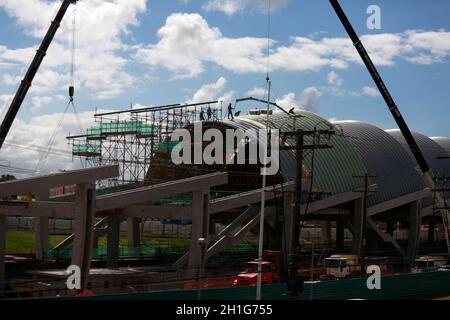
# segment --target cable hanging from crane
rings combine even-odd
[[[72,31],[71,54],[70,76],[69,95],[69,101],[52,134],[45,148],[45,150],[40,157],[35,170],[36,174],[42,170],[48,159],[48,157],[52,152],[58,134],[61,128],[70,106],[72,106],[80,132],[82,133],[85,131],[82,124],[74,102],[75,88],[75,64],[76,42],[76,7],[73,11]]]

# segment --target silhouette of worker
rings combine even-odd
[[[208,107],[207,112],[208,121],[209,120],[211,120],[212,116],[212,111],[211,107]]]
[[[234,113],[233,115],[234,107],[233,109],[232,104],[231,102],[228,106],[228,119],[230,120],[234,120]]]
[[[201,121],[205,121],[205,113],[203,109],[202,109],[200,113],[200,119]]]

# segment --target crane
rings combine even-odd
[[[41,44],[18,89],[6,114],[0,128],[0,150],[16,117],[19,110],[25,98],[37,72],[43,60],[52,41],[53,40],[68,9],[71,4],[75,4],[78,0],[64,0],[55,18],[52,22]],[[73,89],[70,89],[72,94]]]
[[[338,17],[346,30],[355,47],[362,59],[369,72],[386,103],[399,128],[407,143],[419,166],[426,185],[431,190],[436,188],[435,183],[431,175],[429,166],[425,158],[400,111],[372,61],[364,46],[358,36],[339,3],[339,0],[329,0]],[[450,243],[448,231],[448,209],[446,209],[445,201],[439,192],[436,193],[436,198],[444,227],[444,232],[448,253],[450,256]]]

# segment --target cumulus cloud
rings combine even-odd
[[[224,93],[227,84],[227,80],[221,76],[216,82],[210,84],[206,84],[202,86],[194,93],[192,98],[187,102],[192,103],[198,103],[212,101],[214,100],[221,101],[225,104],[231,102],[234,98],[235,92],[231,91]]]
[[[254,0],[209,0],[203,5],[203,9],[207,11],[216,11],[221,12],[229,16],[231,16],[239,12],[243,12],[245,10],[250,10],[262,13],[267,13],[268,9],[268,1]],[[288,0],[271,0],[271,11],[278,10],[284,7],[288,4]]]
[[[298,98],[295,93],[291,92],[285,95],[280,99],[275,102],[285,109],[289,109],[293,108],[310,111],[318,111],[318,102],[323,93],[317,88],[313,86],[305,89]]]
[[[31,90],[35,93],[48,93],[68,86],[71,57],[72,25],[73,10],[76,10],[76,26],[77,40],[76,63],[76,82],[78,87],[85,87],[96,99],[105,99],[115,97],[134,84],[135,78],[125,70],[128,62],[126,58],[128,47],[123,40],[130,34],[129,27],[138,25],[138,15],[146,10],[147,0],[131,0],[127,1],[115,0],[106,1],[94,0],[84,0],[78,2],[76,6],[71,6],[48,52]],[[60,1],[30,0],[0,0],[0,5],[10,17],[14,18],[27,35],[40,41],[45,33],[52,19],[60,5]],[[11,49],[1,45],[0,50],[0,68],[8,67],[9,75],[2,80],[12,85],[12,80],[21,75],[35,53],[36,47]]]
[[[80,130],[75,115],[71,113],[65,115],[64,120],[56,132],[56,138],[54,144],[49,148],[48,142],[62,116],[61,112],[35,117],[29,121],[24,121],[20,119],[16,120],[0,153],[1,160],[10,161],[14,167],[19,168],[27,169],[27,175],[33,175],[33,170],[37,170],[36,174],[52,171],[56,169],[71,169],[79,166],[79,160],[76,164],[72,162],[71,150],[65,138],[69,132],[78,134]],[[78,114],[82,122],[86,127],[93,122],[92,112]],[[48,152],[48,158],[44,157]],[[41,162],[40,166],[38,167],[39,162]]]
[[[205,63],[214,63],[224,68],[238,73],[259,72],[266,69],[266,62],[264,58],[264,51],[267,46],[267,39],[249,37],[241,38],[230,38],[224,37],[218,28],[209,26],[206,20],[198,14],[183,14],[177,13],[169,16],[165,24],[158,32],[159,41],[155,44],[136,47],[136,57],[138,61],[153,67],[163,67],[174,73],[175,78],[189,78],[197,76],[204,71]]]
[[[342,86],[344,81],[343,80],[335,71],[331,71],[327,76],[327,80],[328,84],[334,87],[340,87]]]
[[[352,96],[361,97],[363,96],[370,97],[374,98],[375,97],[381,96],[380,92],[374,87],[368,86],[364,86],[358,91],[353,91],[350,93]]]
[[[266,88],[258,87],[254,87],[254,88],[246,92],[246,95],[253,97],[260,98],[262,98],[268,94],[266,93],[268,93]]]
[[[165,24],[158,32],[159,40],[153,44],[135,46],[137,60],[152,67],[162,67],[172,72],[175,78],[189,78],[198,76],[203,72],[207,63],[218,65],[227,70],[237,73],[261,73],[266,71],[267,53],[267,40],[263,38],[248,37],[230,38],[223,35],[219,28],[211,26],[200,14],[183,14],[177,13],[169,16],[166,20]],[[279,45],[272,39],[270,43],[271,49],[271,70],[276,71],[287,71],[294,72],[317,71],[327,67],[335,69],[347,69],[351,63],[362,63],[349,38],[335,38],[325,37],[322,33],[322,38],[312,38],[297,36],[291,37],[291,43],[287,45]],[[442,31],[432,31],[410,30],[403,33],[367,35],[361,37],[375,64],[382,66],[393,66],[399,59],[419,64],[426,64],[444,61],[450,54],[450,32]]]

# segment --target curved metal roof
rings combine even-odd
[[[362,159],[370,174],[374,174],[378,176],[370,181],[377,184],[377,192],[369,198],[369,205],[373,205],[390,200],[424,189],[424,183],[422,178],[415,169],[415,164],[403,147],[390,135],[381,129],[370,124],[357,121],[337,121],[332,123],[342,129],[342,133],[358,152]]]
[[[446,151],[440,144],[428,137],[422,134],[413,131],[413,135],[417,143],[429,165],[431,170],[434,175],[450,174],[450,166],[446,160],[437,159],[440,157],[447,155]],[[414,159],[414,163],[416,163],[414,157],[409,148],[400,130],[396,129],[397,130],[387,130],[386,132],[396,139],[407,151],[411,158]]]
[[[351,191],[363,187],[364,184],[362,179],[357,179],[352,176],[357,175],[363,175],[368,171],[361,158],[357,152],[346,138],[340,135],[332,135],[330,141],[330,143],[334,148],[317,150],[314,157],[314,176],[313,189],[333,195]],[[270,116],[270,127],[279,129],[281,133],[291,131],[298,129],[309,130],[314,130],[314,128],[321,130],[329,129],[332,124],[326,120],[312,113],[304,111],[295,111],[295,114],[303,117],[292,117],[280,112],[276,112]],[[280,165],[284,179],[290,181],[295,179],[295,157],[293,151],[282,151],[280,154]],[[260,115],[256,116],[241,116],[233,121],[240,126],[250,125],[261,127],[265,127],[267,119],[265,115]],[[304,164],[304,170],[312,171],[312,151],[305,151]],[[286,145],[291,146],[295,146],[295,139],[286,139]],[[305,139],[305,144],[312,144],[312,138],[307,136]],[[320,143],[326,143],[323,139]]]
[[[441,146],[447,153],[450,157],[450,139],[446,137],[432,137],[431,139]]]

